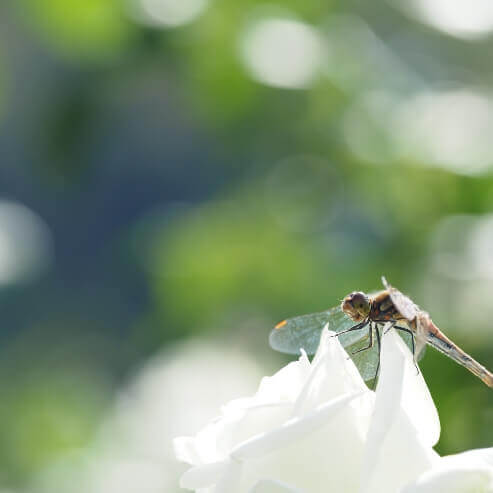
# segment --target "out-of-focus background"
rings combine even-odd
[[[254,392],[261,375],[272,373],[289,359],[270,350],[266,339],[273,324],[284,317],[329,308],[350,291],[379,289],[382,274],[431,313],[438,325],[486,366],[493,367],[493,6],[489,0],[395,0],[366,2],[222,0],[16,0],[0,2],[0,492],[174,492],[181,468],[174,460],[169,439],[198,431],[226,400]],[[421,366],[441,416],[442,434],[437,450],[443,454],[493,445],[493,392],[462,368],[429,348]]]

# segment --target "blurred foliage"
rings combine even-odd
[[[71,57],[75,56],[82,59],[101,60],[119,54],[132,36],[132,26],[125,17],[121,2],[117,0],[94,0],[76,1],[69,4],[61,0],[23,0],[15,3],[24,21],[39,33],[41,39],[50,45],[58,52]]]
[[[7,90],[8,89],[7,85],[8,85],[6,78],[8,74],[8,70],[6,70],[4,57],[2,48],[0,49],[0,123],[4,112],[5,103]]]
[[[54,263],[27,281],[11,278],[0,287],[2,315],[0,354],[0,487],[23,490],[47,469],[91,444],[115,393],[125,386],[128,375],[154,354],[194,335],[229,341],[240,331],[242,346],[270,369],[276,357],[266,346],[271,325],[284,317],[329,308],[354,289],[379,290],[381,274],[427,309],[452,338],[488,367],[493,369],[493,341],[488,312],[493,284],[493,235],[488,217],[493,209],[493,156],[489,150],[491,77],[488,63],[493,41],[488,31],[474,39],[455,37],[442,26],[436,31],[430,19],[419,22],[383,0],[369,4],[290,0],[268,5],[258,0],[210,1],[199,15],[186,20],[187,0],[161,2],[145,0],[20,0],[0,4],[1,63],[0,70],[0,198],[27,206],[52,238]],[[444,454],[493,444],[493,394],[462,368],[430,349],[421,364],[441,416],[442,437],[437,449]],[[277,40],[289,33],[310,33],[321,42],[317,74],[288,89],[289,70],[302,70],[309,55]],[[257,76],[246,59],[245,32],[264,20],[285,20],[254,46]],[[152,10],[164,5],[183,17],[183,25],[168,26],[158,18],[169,11],[156,9],[152,23],[136,15],[138,8]],[[0,227],[0,275],[9,267],[9,254],[20,248]],[[467,228],[441,231],[458,214]]]
[[[260,13],[277,14],[288,17],[293,10],[303,19],[314,23],[331,11],[331,3],[309,2],[290,0],[277,5],[266,3],[260,0],[242,0],[235,2],[224,0],[215,2],[214,7],[205,12],[201,20],[180,33],[172,40],[184,57],[185,82],[195,103],[206,113],[209,122],[222,128],[230,123],[242,124],[241,118],[249,118],[260,121],[269,116],[267,112],[258,110],[265,104],[272,104],[272,98],[276,101],[276,94],[267,88],[260,87],[247,77],[239,59],[240,43],[236,41],[249,20]],[[280,114],[272,114],[272,118],[279,118]],[[298,100],[300,95],[290,95]],[[281,101],[285,104],[287,98],[283,97]],[[206,53],[215,55],[207,57]]]
[[[93,379],[83,375],[70,374],[59,372],[29,374],[22,378],[1,386],[2,393],[6,402],[0,408],[0,420],[11,425],[2,427],[0,452],[4,478],[8,482],[25,480],[26,475],[39,471],[64,455],[88,445],[93,437],[95,422],[101,418],[101,403],[105,401]]]

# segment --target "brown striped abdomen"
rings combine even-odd
[[[426,335],[428,345],[429,344],[452,359],[466,368],[471,372],[478,377],[487,385],[493,389],[493,374],[461,349],[439,330],[433,322],[428,317],[428,322],[425,333]]]

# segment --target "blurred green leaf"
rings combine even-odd
[[[90,373],[77,372],[67,369],[63,372],[45,373],[37,371],[33,368],[28,370],[21,378],[0,382],[0,387],[3,398],[0,407],[0,463],[0,473],[7,478],[9,483],[22,483],[25,478],[67,454],[73,453],[90,443],[100,418],[102,409],[106,402],[105,389]]]
[[[58,51],[68,56],[94,60],[103,59],[119,53],[128,41],[132,34],[132,26],[125,18],[123,10],[123,4],[117,0],[77,0],[69,2],[62,0],[20,0],[17,6],[21,11],[26,22],[34,27],[48,44]]]

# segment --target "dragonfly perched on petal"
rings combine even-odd
[[[365,381],[378,377],[380,359],[381,331],[394,329],[399,331],[412,351],[416,365],[418,360],[427,344],[440,351],[469,370],[487,385],[493,388],[493,374],[467,354],[448,338],[433,322],[428,313],[422,310],[408,297],[392,286],[382,277],[385,289],[369,295],[362,292],[352,292],[345,297],[340,306],[321,312],[298,316],[279,322],[271,332],[269,340],[272,348],[283,353],[298,354],[302,348],[309,354],[313,354],[318,346],[321,332],[326,323],[334,331],[353,360]]]

